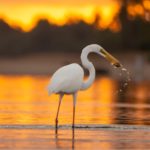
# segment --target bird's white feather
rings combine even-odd
[[[49,95],[53,93],[66,93],[70,94],[68,93],[73,93],[79,90],[80,90],[80,89],[82,85],[84,74],[84,72],[80,65],[79,65],[75,63],[68,65],[62,67],[56,71],[52,77],[48,86],[48,91]]]

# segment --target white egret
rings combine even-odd
[[[72,94],[73,96],[73,118],[72,127],[74,127],[75,115],[75,109],[76,105],[77,93],[79,90],[85,90],[90,87],[93,82],[94,82],[95,76],[95,69],[93,64],[89,61],[87,57],[88,57],[89,53],[97,53],[97,54],[102,56],[108,60],[113,65],[117,67],[120,67],[121,65],[118,60],[111,55],[99,45],[95,44],[92,44],[87,46],[82,50],[81,57],[82,64],[84,68],[88,69],[89,72],[89,76],[87,80],[85,82],[84,79],[84,71],[82,67],[78,64],[74,63],[64,66],[59,69],[54,73],[48,86],[48,92],[50,96],[53,93],[58,94],[60,95],[59,99],[59,103],[58,107],[57,112],[55,123],[57,129],[58,121],[58,119],[59,111],[62,99],[65,93],[66,94]]]

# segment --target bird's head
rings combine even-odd
[[[87,51],[88,52],[94,52],[102,56],[108,60],[113,66],[117,67],[121,67],[122,66],[120,62],[114,57],[104,49],[104,48],[97,44],[91,44],[87,46],[83,49],[83,52]]]

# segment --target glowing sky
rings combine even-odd
[[[34,27],[38,19],[42,18],[47,19],[51,23],[53,23],[59,25],[63,25],[70,20],[77,20],[81,19],[90,24],[94,22],[95,17],[95,13],[99,14],[101,18],[101,23],[100,21],[99,25],[101,28],[105,28],[110,25],[111,21],[112,22],[113,18],[119,10],[119,6],[117,2],[114,0],[73,0],[75,1],[69,0],[0,0],[0,18],[2,18],[9,24],[13,26],[18,26],[22,28],[23,30],[28,31]]]

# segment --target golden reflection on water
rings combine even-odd
[[[145,149],[149,149],[150,145],[150,132],[147,132],[145,136],[145,131],[130,131],[124,130],[126,131],[106,130],[86,130],[76,129],[75,132],[75,139],[76,140],[72,141],[72,131],[67,129],[65,130],[61,129],[56,138],[54,131],[55,130],[47,129],[43,130],[39,129],[38,130],[30,129],[24,129],[20,130],[16,129],[11,130],[9,129],[0,129],[1,132],[0,137],[0,149],[6,150],[7,149],[19,149],[17,150],[28,149],[47,150],[51,149],[55,150],[56,149],[72,149],[72,144],[74,144],[74,149],[84,149],[88,150],[95,149],[105,150],[112,149],[141,149],[141,150]]]
[[[74,140],[72,137],[72,131],[69,129],[61,129],[58,131],[58,135],[55,135],[55,131],[52,129],[4,129],[0,128],[0,149],[68,149],[72,149],[72,145],[76,149],[84,149],[88,150],[93,149],[142,149],[146,149],[150,147],[149,141],[150,137],[150,132],[142,131],[135,131],[119,130],[121,131],[102,129],[99,130],[95,129],[90,130],[88,129],[75,129]],[[150,106],[147,101],[147,94],[149,86],[145,86],[145,84],[133,86],[129,86],[126,94],[131,97],[127,99],[122,98],[121,99],[115,94],[118,87],[117,82],[107,77],[100,77],[102,78],[97,78],[92,87],[85,91],[79,92],[78,96],[76,114],[76,124],[112,124],[116,123],[131,124],[150,124],[149,117],[150,119]],[[54,124],[55,116],[58,103],[58,96],[54,95],[49,97],[46,90],[47,85],[49,81],[49,77],[45,76],[4,76],[0,75],[0,125],[5,124],[37,124]],[[72,96],[65,96],[62,102],[59,119],[60,124],[72,124]]]
[[[0,114],[1,112],[0,120],[0,124],[54,124],[55,116],[58,103],[58,96],[56,95],[48,96],[46,87],[47,87],[49,80],[49,76],[15,76],[1,75],[0,78]],[[115,94],[117,89],[117,82],[107,77],[100,77],[102,78],[97,78],[92,87],[85,91],[79,92],[77,101],[76,118],[76,124],[110,124],[115,123],[120,116],[120,112],[124,112],[122,108],[112,106],[115,104],[120,103],[118,100],[118,95]],[[62,124],[71,124],[72,120],[72,96],[65,96],[62,103],[60,110],[59,123]],[[135,117],[141,116],[141,111],[135,111],[137,112],[129,116],[136,115]],[[125,113],[126,117],[128,117],[129,108]],[[143,120],[141,119],[138,124],[143,123]],[[141,89],[145,91],[145,87]],[[145,110],[143,110],[142,113],[143,115]],[[137,91],[137,96],[139,93]],[[124,123],[120,121],[119,123]],[[130,95],[130,92],[127,93]],[[142,101],[140,98],[140,102]]]

